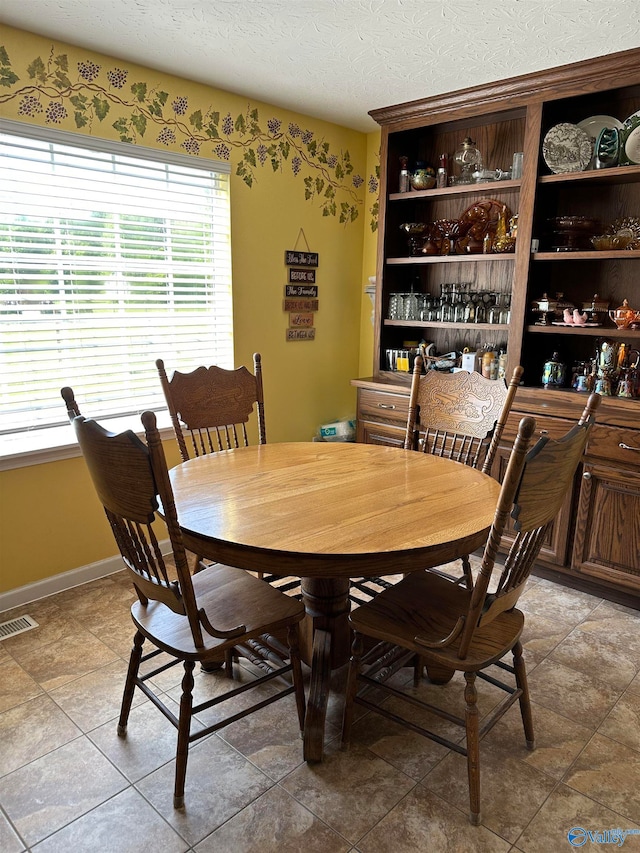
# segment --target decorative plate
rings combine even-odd
[[[638,110],[625,119],[623,124],[626,129],[631,130],[640,125],[640,110]]]
[[[624,151],[631,164],[640,164],[640,124],[637,125],[629,134],[624,145]]]
[[[595,152],[596,160],[601,167],[613,166],[618,164],[620,148],[620,137],[618,129],[604,127],[599,134],[595,146]]]
[[[557,326],[569,327],[577,329],[583,327],[599,327],[603,324],[597,322],[573,323],[566,323],[562,321],[552,321],[552,325]]]
[[[561,123],[551,128],[544,138],[542,148],[543,157],[550,170],[556,174],[569,172],[584,171],[589,164],[593,153],[593,144],[588,133],[576,125],[567,123]]]
[[[623,123],[614,117],[606,115],[595,115],[578,122],[577,127],[583,130],[595,141],[602,130],[606,128],[614,128],[620,130],[624,127]]]

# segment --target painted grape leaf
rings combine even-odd
[[[47,76],[46,69],[40,57],[38,57],[26,68],[30,78],[34,79],[43,84],[46,82]]]
[[[101,122],[106,117],[110,109],[109,103],[104,99],[99,98],[98,96],[94,96],[92,103],[94,110],[95,114]]]
[[[135,114],[131,116],[131,123],[140,135],[140,136],[144,136],[146,130],[147,124],[147,120],[145,116],[139,114],[137,115]]]
[[[0,85],[8,87],[12,86],[14,83],[18,82],[19,78],[10,68],[4,66],[0,68]]]
[[[135,83],[131,85],[131,90],[136,99],[141,103],[145,101],[146,96],[147,92],[147,85],[144,83]]]

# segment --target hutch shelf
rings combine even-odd
[[[553,244],[552,219],[559,217],[582,217],[598,221],[602,231],[623,219],[640,228],[640,166],[623,153],[618,166],[552,173],[543,156],[543,140],[550,129],[561,123],[576,125],[592,117],[612,116],[623,123],[640,110],[640,48],[370,112],[381,127],[381,179],[374,324],[373,376],[352,381],[358,390],[357,440],[401,446],[407,414],[410,375],[390,368],[387,350],[406,348],[424,340],[437,353],[478,349],[487,344],[507,349],[507,377],[518,363],[524,367],[524,383],[518,391],[495,474],[499,476],[521,416],[532,413],[541,432],[560,437],[583,410],[585,395],[569,388],[542,388],[543,363],[556,351],[567,365],[569,387],[574,365],[592,360],[605,340],[630,352],[640,349],[640,330],[617,329],[605,313],[600,315],[601,325],[582,327],[540,325],[531,304],[547,295],[583,309],[596,299],[616,309],[626,298],[630,306],[640,311],[640,249],[560,251]],[[540,562],[541,571],[570,584],[640,607],[640,398],[605,397],[574,488],[546,543]],[[464,255],[465,245],[452,243],[450,254],[411,254],[403,224],[456,220],[476,205],[490,201],[510,217],[517,215],[515,251],[495,254],[477,251]],[[400,157],[437,166],[442,152],[451,156],[465,138],[470,136],[481,153],[484,170],[509,169],[514,152],[524,152],[521,178],[398,193]],[[424,299],[437,299],[445,286],[462,284],[469,293],[494,294],[511,309],[506,323],[448,323],[422,312],[421,319],[388,319],[390,296],[412,290]]]

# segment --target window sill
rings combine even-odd
[[[0,437],[0,471],[32,466],[81,456],[81,452],[76,440],[71,424],[57,427],[9,435]],[[144,434],[139,415],[99,421],[105,428],[117,432],[131,429],[139,435]],[[162,440],[172,439],[174,435],[168,411],[156,412],[158,427]]]

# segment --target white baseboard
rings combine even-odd
[[[117,572],[125,568],[121,556],[118,555],[62,573],[44,579],[4,593],[0,593],[0,614],[4,611],[25,605],[40,599]],[[163,553],[171,550],[168,541],[159,543]]]

